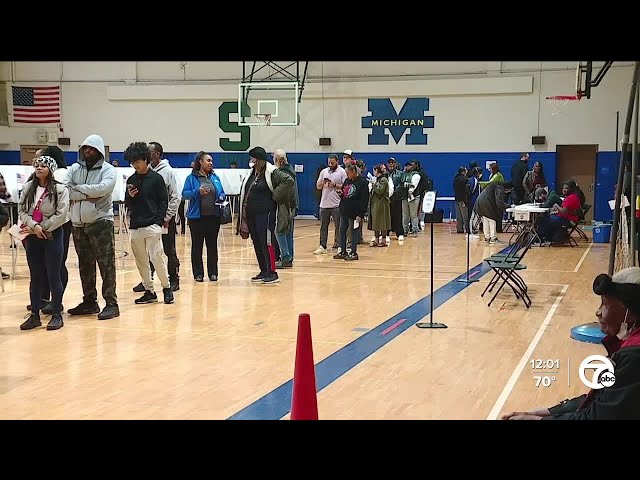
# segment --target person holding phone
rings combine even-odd
[[[54,175],[57,165],[55,160],[48,156],[42,156],[34,161],[35,177],[25,184],[18,206],[18,214],[22,234],[28,234],[23,241],[30,273],[30,289],[31,311],[27,320],[19,326],[21,330],[28,330],[41,326],[40,313],[44,277],[48,279],[53,306],[52,317],[47,326],[47,330],[58,330],[64,325],[61,313],[63,290],[61,271],[64,251],[63,226],[66,222],[69,209],[69,191],[64,184],[55,180]]]
[[[127,180],[127,193],[125,197],[125,203],[130,212],[131,246],[138,271],[139,271],[145,291],[141,297],[135,300],[136,304],[154,303],[158,301],[154,288],[149,259],[153,263],[160,279],[163,291],[164,304],[171,304],[174,300],[173,292],[170,286],[167,265],[167,259],[164,253],[162,241],[162,228],[168,203],[168,195],[163,177],[150,167],[151,153],[148,145],[144,142],[132,142],[124,152],[125,157],[136,171]]]
[[[221,209],[219,204],[225,201],[226,197],[220,178],[214,173],[212,156],[201,150],[196,156],[192,172],[185,180],[182,197],[190,201],[186,216],[189,222],[192,243],[191,248],[191,258],[192,272],[196,282],[204,282],[203,247],[206,240],[207,249],[207,274],[210,281],[214,282],[218,281],[218,252],[217,241],[220,228],[220,221]]]

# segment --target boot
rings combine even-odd
[[[48,330],[56,330],[62,328],[64,325],[62,315],[59,313],[54,313],[46,328]]]
[[[21,324],[20,327],[21,330],[29,330],[38,327],[42,325],[40,319],[39,314],[37,314],[31,313],[26,321]]]

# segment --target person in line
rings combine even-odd
[[[274,247],[271,243],[271,234],[275,229],[278,206],[287,204],[295,184],[291,176],[267,161],[267,153],[263,147],[254,147],[249,151],[251,172],[243,181],[240,191],[240,214],[238,218],[236,232],[244,239],[251,237],[260,271],[257,275],[251,278],[251,283],[274,284],[279,282],[279,277],[276,271]],[[278,221],[282,226],[289,221],[286,209],[280,209],[282,216],[278,216]]]
[[[341,198],[340,207],[340,226],[339,239],[340,251],[332,258],[350,261],[360,260],[356,249],[360,239],[362,222],[367,211],[369,202],[369,189],[367,179],[357,173],[357,168],[355,164],[348,164],[345,168],[347,176],[340,191]],[[347,232],[350,228],[352,232],[351,251],[347,254]]]
[[[29,235],[23,240],[30,273],[30,289],[31,311],[26,321],[21,324],[20,330],[28,330],[41,326],[40,313],[42,295],[43,281],[46,276],[51,292],[52,316],[47,326],[47,330],[58,330],[64,325],[61,313],[62,306],[63,286],[61,275],[61,267],[64,253],[63,226],[67,220],[69,205],[69,192],[65,184],[55,181],[54,174],[58,163],[50,156],[42,156],[34,161],[35,177],[25,184],[18,206],[18,214],[22,232]]]
[[[204,282],[203,248],[205,241],[207,248],[207,275],[210,281],[218,282],[218,238],[220,227],[221,208],[218,204],[225,201],[226,197],[220,178],[214,173],[212,155],[200,150],[193,163],[192,171],[185,180],[182,193],[183,198],[189,200],[187,215],[191,237],[191,258],[192,272],[196,282]]]
[[[126,148],[124,155],[135,171],[127,180],[125,198],[125,203],[130,212],[130,226],[131,246],[135,262],[145,290],[144,294],[134,302],[138,304],[157,303],[157,295],[154,288],[149,259],[155,267],[162,285],[164,304],[171,304],[174,300],[173,292],[170,285],[167,267],[167,260],[163,250],[162,237],[162,228],[165,223],[168,201],[167,189],[163,177],[150,167],[151,153],[148,145],[144,142],[133,142]]]
[[[177,179],[174,171],[170,164],[168,159],[163,158],[164,153],[162,145],[157,142],[153,141],[148,144],[151,155],[151,160],[150,165],[153,170],[161,175],[166,185],[168,197],[168,206],[164,218],[162,239],[163,249],[168,261],[167,267],[172,291],[179,291],[179,270],[180,262],[176,250],[176,238],[177,232],[176,217],[181,200],[181,196],[177,186]],[[142,292],[145,290],[144,285],[141,283],[133,288],[133,292]],[[155,271],[155,267],[151,261],[150,263],[152,280]]]
[[[114,166],[105,161],[104,140],[98,135],[92,134],[85,139],[79,149],[79,160],[68,168],[66,182],[69,188],[70,207],[74,245],[78,258],[80,278],[82,283],[83,301],[77,306],[67,311],[72,315],[98,314],[97,319],[102,320],[117,318],[120,314],[116,290],[115,242],[113,203],[112,194],[118,177]],[[102,312],[97,302],[96,275],[96,263],[100,271],[102,282],[102,295],[106,303]]]

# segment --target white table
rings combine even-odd
[[[543,243],[537,231],[536,222],[539,215],[542,215],[550,211],[550,208],[541,207],[541,204],[529,204],[523,204],[514,206],[506,209],[507,213],[511,214],[514,223],[524,222],[524,223],[528,224],[528,228],[534,235],[534,244],[536,238],[538,243]],[[513,235],[517,235],[519,233],[517,229]]]

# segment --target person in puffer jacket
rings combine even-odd
[[[98,314],[98,320],[112,319],[120,315],[116,292],[115,241],[112,193],[116,183],[117,174],[115,168],[105,160],[104,140],[98,135],[92,134],[85,139],[80,148],[78,162],[70,166],[67,173],[67,182],[69,189],[70,207],[74,245],[78,257],[79,269],[83,292],[83,301],[76,307],[67,311],[72,315],[81,315]],[[96,276],[96,262],[99,268],[102,279],[102,296],[107,304],[101,312],[97,301]]]

